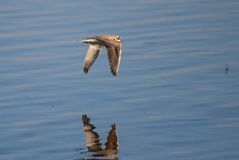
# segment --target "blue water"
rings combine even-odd
[[[81,114],[88,114],[104,142],[111,124],[115,122],[118,129],[120,150],[118,157],[122,160],[172,159],[209,160],[237,160],[239,156],[239,24],[239,1],[231,0],[173,0],[169,1],[157,0],[142,0],[134,1],[122,0],[117,2],[108,0],[104,1],[95,1],[58,0],[46,1],[15,0],[11,1],[0,1],[0,160],[7,160],[74,160],[87,158],[85,141],[82,129]],[[107,33],[121,35],[123,42],[122,60],[118,76],[116,78],[111,75],[105,49],[101,54],[87,75],[83,74],[82,64],[88,46],[78,42],[83,38]]]

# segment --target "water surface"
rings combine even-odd
[[[1,1],[0,10],[0,145],[0,159],[9,160],[49,160],[82,159],[88,156],[82,129],[81,114],[87,114],[93,119],[99,133],[104,141],[111,123],[117,123],[120,144],[119,159],[185,159],[202,159],[235,160],[239,158],[239,70],[239,9],[239,2],[234,0],[184,0],[178,1],[148,0],[130,1],[124,0],[116,2],[110,1],[90,1],[60,0],[44,1],[16,0],[14,1]],[[83,38],[105,33],[120,34],[123,40],[123,55],[118,77],[111,76],[105,49],[87,75],[83,75],[82,64],[88,45],[78,43]]]

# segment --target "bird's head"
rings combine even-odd
[[[112,35],[115,41],[117,42],[121,42],[120,36],[118,35]]]

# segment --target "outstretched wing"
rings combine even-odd
[[[114,76],[116,76],[120,65],[121,57],[121,45],[116,45],[118,46],[108,47],[107,46],[108,56],[109,62],[111,71]]]
[[[109,133],[107,138],[107,142],[105,144],[106,147],[104,148],[108,150],[113,150],[117,151],[118,149],[118,138],[117,129],[115,124],[113,124],[111,129]]]
[[[84,60],[83,69],[85,73],[87,73],[94,62],[98,56],[99,52],[100,52],[102,47],[100,46],[102,45],[96,44],[89,44],[89,47],[86,55]]]
[[[86,139],[86,143],[87,147],[90,152],[96,152],[102,150],[100,141],[100,137],[98,133],[92,130],[96,129],[94,125],[90,123],[90,118],[87,117],[87,115],[82,115],[83,127],[83,131]]]

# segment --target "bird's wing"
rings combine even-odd
[[[121,45],[116,45],[118,46],[111,47],[107,47],[108,55],[109,62],[111,71],[114,76],[116,76],[120,65],[121,57]]]
[[[86,140],[86,145],[89,151],[92,152],[96,152],[102,150],[100,141],[100,137],[98,133],[92,130],[96,129],[94,125],[90,123],[90,118],[87,117],[87,115],[82,115],[83,126],[83,130]]]
[[[117,129],[115,124],[113,124],[111,130],[110,130],[107,138],[107,142],[105,144],[106,148],[104,149],[113,150],[118,150],[118,140]]]
[[[83,68],[84,66],[84,71],[86,74],[96,59],[98,55],[101,50],[102,46],[98,44],[90,44],[86,55],[84,61]]]

